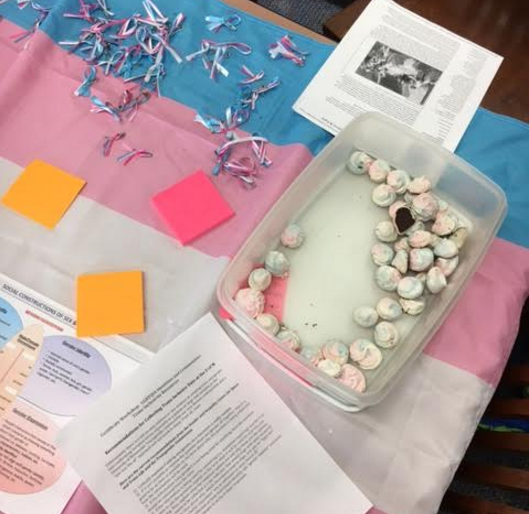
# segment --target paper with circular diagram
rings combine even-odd
[[[104,342],[75,338],[75,320],[72,312],[7,277],[0,275],[0,511],[4,514],[60,514],[80,482],[80,478],[67,463],[54,443],[56,433],[76,416],[82,413],[89,405],[135,369],[139,362],[148,360],[150,353],[120,337],[110,338]]]

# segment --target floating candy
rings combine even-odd
[[[368,174],[371,180],[376,183],[381,183],[385,181],[391,169],[390,165],[386,161],[379,159],[377,159],[370,164],[368,168]]]
[[[405,202],[401,200],[398,200],[389,206],[388,213],[391,219],[392,218],[394,222],[395,220],[397,211],[402,208],[408,207],[407,206],[406,202]]]
[[[413,300],[400,299],[399,302],[402,307],[403,311],[407,314],[414,316],[421,314],[425,307],[425,301],[421,299]]]
[[[422,193],[413,199],[411,208],[416,217],[417,218],[422,221],[427,221],[435,218],[439,208],[437,200],[432,194],[428,193]]]
[[[373,370],[380,366],[383,359],[382,353],[378,347],[370,341],[365,339],[358,339],[353,341],[349,349],[351,360],[359,365],[359,367],[366,370]]]
[[[383,243],[376,243],[371,249],[371,254],[373,262],[378,266],[386,265],[390,264],[394,257],[394,252],[392,248],[388,245]]]
[[[123,139],[126,135],[125,132],[120,132],[118,133],[117,133],[112,136],[106,136],[104,140],[103,147],[103,155],[104,157],[108,157],[111,153],[112,147],[116,141]]]
[[[397,291],[400,297],[406,300],[415,300],[419,298],[423,294],[424,290],[424,285],[422,281],[418,278],[409,276],[411,277],[405,277],[400,280],[398,284]]]
[[[298,352],[301,348],[301,342],[299,337],[297,333],[289,329],[283,328],[276,335],[277,339],[279,340],[281,344],[289,348],[293,351]]]
[[[450,234],[449,240],[453,241],[456,245],[458,249],[461,249],[464,245],[468,237],[468,229],[464,227],[459,227],[451,236]]]
[[[400,272],[396,269],[390,266],[384,265],[376,269],[375,275],[375,280],[378,286],[385,291],[392,292],[396,290],[400,282],[402,282],[402,276]]]
[[[291,61],[298,66],[304,66],[306,57],[310,53],[302,51],[296,46],[287,34],[275,43],[270,46],[269,50],[269,54],[272,59],[285,58]]]
[[[332,377],[337,378],[340,374],[342,369],[339,363],[329,359],[324,359],[318,362],[317,367],[319,369],[326,374]]]
[[[267,270],[263,268],[256,268],[249,274],[248,284],[250,288],[261,292],[266,290],[270,286],[272,281],[272,277],[271,273]]]
[[[347,363],[349,355],[349,349],[341,340],[337,339],[329,339],[325,344],[322,349],[323,354],[325,359],[333,361],[337,363],[341,366]]]
[[[413,248],[409,253],[409,265],[410,269],[416,272],[420,272],[428,270],[432,266],[434,259],[434,255],[433,251],[429,248]]]
[[[372,195],[372,200],[377,206],[384,207],[388,207],[395,202],[396,198],[396,193],[394,189],[389,185],[385,184],[381,184],[374,188]]]
[[[347,364],[342,367],[340,376],[339,377],[339,381],[346,386],[360,393],[364,392],[366,387],[366,381],[364,376],[360,370],[349,364]]]
[[[131,149],[117,158],[116,160],[121,163],[125,166],[134,160],[140,158],[151,158],[155,155],[153,153],[145,150],[141,150]]]
[[[389,172],[387,176],[387,184],[393,188],[396,193],[400,195],[405,193],[410,182],[410,177],[406,171],[398,169],[396,169]]]
[[[402,250],[409,251],[410,248],[409,239],[408,237],[402,237],[402,238],[395,242],[393,246],[396,252],[397,251]]]
[[[402,314],[402,308],[400,304],[395,300],[389,297],[385,297],[380,300],[377,305],[376,309],[378,314],[383,320],[388,321],[393,321],[399,318]]]
[[[378,223],[375,228],[375,234],[378,239],[382,242],[393,242],[397,240],[398,234],[392,222],[384,220]]]
[[[302,229],[296,224],[292,223],[287,226],[283,231],[280,238],[282,245],[288,248],[292,249],[296,249],[300,247],[303,243],[305,239],[305,235]]]
[[[212,32],[217,33],[222,27],[226,27],[228,29],[232,31],[236,31],[238,26],[242,20],[236,13],[226,17],[212,16],[206,16],[205,20],[207,23],[207,29]]]
[[[364,152],[360,151],[356,151],[351,154],[346,164],[347,170],[354,174],[359,175],[366,173],[373,161],[373,160],[369,155]]]
[[[443,290],[447,285],[447,281],[445,276],[442,270],[438,267],[433,267],[427,272],[426,283],[428,289],[431,293],[436,294]]]
[[[395,256],[391,262],[391,265],[397,269],[403,275],[407,273],[409,265],[410,258],[408,252],[402,249],[396,251]]]
[[[457,267],[459,263],[459,256],[454,256],[456,257],[445,259],[447,258],[437,258],[435,261],[435,266],[439,268],[443,273],[447,277],[451,276]]]
[[[288,276],[290,265],[288,258],[282,252],[278,251],[270,251],[266,256],[264,266],[265,264],[265,269],[269,271],[274,277],[284,278]]]
[[[256,320],[259,325],[267,332],[274,336],[277,335],[280,329],[280,325],[276,317],[271,314],[265,313],[257,315]]]
[[[441,239],[434,247],[434,252],[436,256],[447,259],[455,257],[458,253],[458,248],[455,242],[451,240],[447,239]]]
[[[85,70],[84,79],[80,86],[74,91],[74,95],[77,96],[90,97],[91,95],[90,89],[92,85],[96,80],[97,71],[95,66],[90,66]]]
[[[354,321],[360,326],[365,328],[369,328],[375,325],[378,321],[378,315],[377,311],[373,308],[369,306],[361,306],[354,311],[353,316]]]
[[[457,216],[453,213],[449,211],[442,211],[437,214],[435,221],[432,226],[432,232],[440,236],[446,236],[454,232],[458,224],[458,220]]]
[[[429,232],[425,230],[418,230],[414,232],[409,236],[409,245],[414,248],[423,248],[429,246],[433,241],[433,235]]]
[[[380,347],[386,349],[392,348],[398,344],[400,338],[398,331],[396,327],[392,322],[383,321],[376,325],[374,332],[374,339],[376,344]]]
[[[317,366],[320,361],[323,360],[323,354],[320,348],[304,347],[306,348],[302,348],[300,352],[301,356],[308,360],[312,365]]]
[[[237,292],[234,299],[237,304],[243,311],[246,314],[252,318],[254,318],[263,313],[265,302],[265,296],[260,292],[250,288],[243,288]]]
[[[410,193],[415,194],[420,194],[425,193],[431,189],[431,183],[429,179],[425,176],[420,176],[415,178],[407,185],[407,189]]]

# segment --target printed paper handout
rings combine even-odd
[[[7,277],[0,275],[0,511],[4,514],[60,514],[81,481],[53,442],[58,430],[83,411],[100,396],[138,367],[138,362],[148,360],[150,353],[121,338],[113,338],[104,343],[90,339],[80,339],[75,336],[75,320],[72,312]]]
[[[145,365],[61,431],[56,441],[109,514],[214,514],[237,513],[267,514],[284,512],[311,514],[364,514],[372,507],[368,501],[239,351],[210,313],[199,321],[156,355]]]
[[[501,64],[501,57],[407,10],[390,0],[372,0],[294,105],[294,110],[335,135],[359,114],[372,111],[380,112],[412,128],[450,150],[455,149]]]

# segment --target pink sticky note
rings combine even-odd
[[[204,172],[198,171],[151,198],[157,213],[162,217],[176,237],[183,244],[187,244],[232,217],[234,213],[230,206],[221,195]]]

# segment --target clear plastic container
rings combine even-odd
[[[368,113],[358,118],[346,127],[310,164],[273,207],[223,273],[218,286],[218,297],[240,334],[284,369],[318,394],[346,410],[358,410],[377,403],[388,393],[441,325],[474,272],[498,230],[506,213],[506,198],[500,188],[463,160],[415,132],[381,115]],[[375,206],[371,200],[372,183],[365,177],[351,174],[344,168],[349,156],[354,150],[361,150],[415,176],[426,175],[432,181],[434,193],[449,204],[470,228],[470,235],[460,254],[460,264],[450,279],[448,287],[439,294],[428,297],[426,310],[420,316],[406,316],[397,322],[402,341],[393,349],[384,351],[384,362],[377,370],[365,372],[368,386],[363,394],[354,391],[312,366],[296,353],[280,345],[253,320],[240,310],[233,299],[235,294],[246,282],[250,271],[262,263],[267,252],[278,246],[281,231],[291,222],[297,222],[307,234],[303,248],[286,252],[291,262],[291,271],[288,280],[283,323],[298,332],[304,344],[309,346],[323,343],[334,336],[349,342],[358,337],[370,337],[369,330],[358,328],[352,320],[352,312],[360,305],[375,305],[385,294],[375,285],[370,249],[375,242],[374,229],[377,222],[387,218],[387,210]]]

